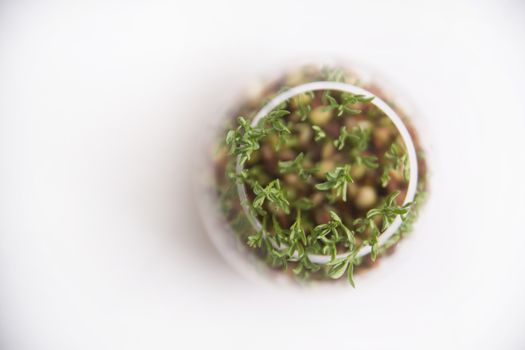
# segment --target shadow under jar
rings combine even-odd
[[[255,257],[252,261],[260,271],[273,271],[269,275],[290,276],[302,280],[330,280],[345,277],[354,286],[353,275],[376,265],[381,257],[392,253],[398,241],[410,231],[423,201],[427,186],[427,168],[419,138],[409,119],[377,86],[360,81],[356,74],[344,68],[325,68],[306,66],[264,86],[256,95],[240,104],[219,134],[212,158],[214,171],[212,198],[220,224],[213,230],[208,229],[210,236],[223,253]],[[228,234],[236,243],[228,249],[220,241]],[[240,259],[227,259],[233,264],[240,264]]]

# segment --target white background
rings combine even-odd
[[[241,1],[99,1],[4,1],[0,3],[0,348],[4,350],[181,349],[202,348],[225,349],[525,349],[525,260],[521,257],[525,240],[525,174],[525,3],[521,1],[301,1],[293,2],[270,0],[257,2]],[[429,128],[428,148],[433,152],[432,194],[416,232],[379,269],[357,278],[358,288],[332,287],[306,289],[257,287],[236,274],[211,247],[196,213],[189,162],[197,156],[196,136],[241,89],[263,72],[310,55],[333,55],[363,62],[383,72],[416,102]]]

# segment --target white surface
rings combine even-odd
[[[402,5],[387,1],[215,2],[59,2],[4,1],[0,6],[0,347],[7,350],[244,348],[471,349],[525,349],[525,262],[521,257],[523,246],[525,116],[525,5],[517,1],[406,1]],[[432,182],[433,193],[416,232],[381,268],[356,279],[358,289],[328,288],[308,290],[256,288],[238,277],[216,254],[206,239],[193,206],[187,161],[192,158],[194,137],[228,100],[258,73],[302,55],[334,53],[366,63],[382,71],[409,94],[426,117],[432,136],[436,160]]]

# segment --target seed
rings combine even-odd
[[[285,182],[291,186],[292,187],[297,187],[300,183],[300,179],[298,175],[293,173],[288,173],[283,176]]]
[[[261,151],[262,157],[265,161],[269,163],[275,160],[275,153],[272,146],[268,143],[266,143],[261,146]]]
[[[347,191],[350,198],[354,198],[357,194],[359,187],[354,183],[350,183],[349,185],[348,183]]]
[[[377,123],[381,126],[388,127],[392,127],[392,121],[387,117],[382,117],[379,121],[379,123]]]
[[[323,207],[321,208],[317,208],[314,213],[314,217],[315,221],[318,225],[328,223],[330,220],[330,215],[328,211]]]
[[[315,192],[310,198],[314,204],[316,206],[322,203],[322,202],[324,198],[324,194],[323,194],[320,192]]]
[[[303,93],[301,94],[300,94],[291,99],[291,103],[292,107],[297,108],[299,107],[297,106],[309,104],[311,102],[311,98],[310,95]]]
[[[363,186],[358,190],[355,201],[356,206],[360,209],[367,209],[372,207],[375,203],[377,199],[377,195],[375,190],[373,187],[369,186]]]
[[[349,209],[347,209],[341,213],[341,217],[343,222],[346,223],[350,223],[354,221]]]
[[[327,110],[324,106],[320,106],[314,109],[313,109],[311,113],[310,114],[310,119],[313,124],[320,126],[322,126],[328,123],[332,117],[332,112],[331,110]]]
[[[396,177],[392,176],[394,171],[395,170],[391,170],[389,173],[390,177],[391,177],[388,183],[387,187],[388,191],[392,192],[398,190],[400,187],[401,186],[400,181],[397,180]]]
[[[295,187],[288,187],[287,190],[287,199],[291,201],[296,200],[297,198],[297,191]]]
[[[282,161],[287,161],[292,160],[296,157],[296,153],[292,150],[288,148],[284,148],[286,149],[281,149],[278,153],[278,159]]]
[[[326,134],[330,137],[334,139],[338,138],[338,137],[340,133],[340,124],[338,120],[336,120],[332,119],[323,127]]]
[[[369,130],[373,128],[373,124],[368,120],[361,120],[357,122],[357,126],[358,126],[363,130]]]
[[[281,211],[277,211],[273,213],[276,214],[276,217],[281,227],[285,227],[286,228],[290,226],[291,224],[290,216],[285,214]]]
[[[297,124],[297,128],[299,131],[299,141],[302,146],[307,146],[310,142],[312,138],[312,134],[313,134],[311,127],[305,124]]]
[[[400,182],[404,181],[404,179],[403,172],[400,170],[391,169],[389,173],[392,179],[397,180],[395,181]]]
[[[247,165],[252,165],[257,163],[258,162],[259,162],[261,156],[260,152],[253,152],[251,155],[250,159],[247,161]]]
[[[261,172],[261,173],[257,175],[257,181],[262,185],[267,185],[271,180],[270,176],[265,172]]]
[[[316,176],[320,178],[324,178],[325,174],[330,171],[335,167],[335,163],[333,160],[327,159],[320,162],[318,173],[317,171]]]
[[[279,143],[279,137],[275,134],[271,134],[268,136],[268,140],[271,145],[275,148]]]
[[[379,149],[384,149],[388,144],[390,140],[391,133],[391,129],[387,127],[377,127],[373,132],[373,142],[375,147]]]
[[[313,165],[313,163],[311,159],[307,158],[305,160],[304,158],[303,164],[305,168],[311,168]]]
[[[402,189],[401,191],[400,189],[400,194],[396,199],[397,206],[398,205],[402,205],[403,202],[406,197],[407,193],[407,189]]]
[[[321,157],[324,159],[329,158],[334,153],[335,149],[332,142],[328,141],[324,143],[321,152]]]
[[[352,166],[350,173],[353,179],[356,180],[360,180],[365,175],[366,171],[366,166],[362,164],[356,164]]]

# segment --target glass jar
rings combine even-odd
[[[199,164],[197,193],[203,221],[208,235],[223,257],[241,274],[257,281],[266,280],[280,281],[301,280],[331,280],[339,277],[338,265],[361,273],[374,266],[384,256],[392,253],[397,243],[410,232],[427,190],[427,166],[419,132],[406,112],[400,98],[389,93],[370,71],[356,65],[331,64],[311,64],[288,70],[274,80],[254,86],[226,116],[208,138],[205,146],[206,154]],[[267,137],[273,141],[257,141],[252,158],[243,160],[239,154],[230,154],[226,139],[229,131],[239,128],[238,116],[244,116],[246,125],[243,130],[267,123],[269,114],[285,102],[290,113],[281,118],[285,128],[289,125],[292,135],[280,147],[276,135]],[[297,183],[298,175],[282,173],[281,165],[297,166],[297,156],[321,165],[332,164],[315,173],[299,165],[300,171],[308,172],[309,189],[302,192],[311,208],[304,210],[298,204],[285,213],[267,200],[266,209],[255,210],[253,205],[257,190],[253,188],[255,181],[260,192],[267,185],[276,177],[278,187],[286,187],[285,197],[293,197],[295,189],[290,183]],[[352,181],[348,181],[341,192],[335,188],[321,193],[322,201],[312,201],[320,196],[315,190],[338,166],[353,163],[348,172]],[[332,213],[351,231],[352,236],[343,243],[337,232],[322,248],[312,236],[319,226],[337,224]],[[303,251],[293,246],[296,242],[290,238],[293,217],[305,216],[304,240],[296,244],[303,246]],[[391,216],[376,214],[372,209],[388,208],[385,203],[392,192],[400,192],[389,209],[408,208],[406,212]],[[344,146],[346,139],[340,140],[344,128],[348,143],[359,141],[359,134],[366,143],[358,155],[355,150],[357,145]],[[254,169],[259,169],[257,179],[248,183],[245,178]],[[345,101],[354,101],[351,96],[362,96],[363,101],[345,105]],[[269,230],[267,220],[272,215],[273,228]],[[318,131],[324,133],[325,138],[317,141]],[[284,236],[280,241],[276,229]],[[365,159],[378,161],[367,164]]]

